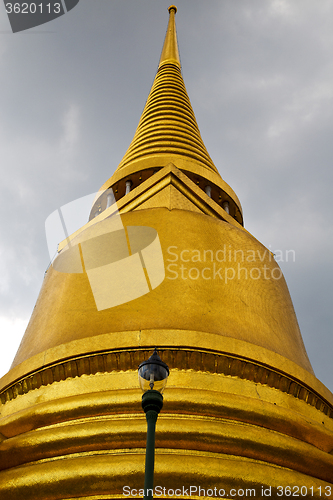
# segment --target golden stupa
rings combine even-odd
[[[88,223],[60,244],[58,257],[48,270],[33,314],[10,371],[1,380],[0,455],[0,498],[4,500],[95,500],[137,498],[143,486],[146,427],[136,369],[156,348],[171,370],[164,396],[164,407],[157,422],[155,476],[155,485],[180,497],[279,497],[333,498],[333,395],[316,379],[305,350],[288,289],[273,254],[244,229],[240,202],[231,188],[222,180],[203,143],[182,78],[175,27],[176,7],[171,6],[168,28],[157,74],[132,143],[114,175],[102,186],[95,200]],[[115,265],[124,255],[124,240],[128,247],[126,264],[120,277]],[[113,245],[108,235],[116,231],[122,243]],[[118,203],[110,205],[109,196],[112,191]],[[134,260],[143,273],[136,274]]]

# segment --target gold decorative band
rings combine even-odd
[[[253,361],[230,355],[203,350],[162,348],[158,352],[171,369],[181,369],[220,374],[228,376],[236,377],[272,387],[306,402],[333,419],[333,407],[310,388],[289,376]],[[106,351],[62,361],[57,364],[47,366],[27,376],[4,389],[0,395],[2,404],[30,391],[57,382],[72,378],[99,373],[109,373],[115,371],[121,371],[136,370],[141,361],[150,356],[151,350],[144,348]]]

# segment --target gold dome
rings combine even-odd
[[[281,497],[281,492],[332,498],[333,456],[333,395],[314,377],[303,343],[286,283],[272,253],[243,228],[239,200],[219,175],[203,145],[181,77],[174,19],[176,8],[171,5],[169,24],[158,73],[133,142],[113,177],[106,182],[96,198],[89,222],[59,246],[59,255],[48,270],[39,297],[11,370],[1,379],[0,458],[0,497],[7,500],[124,499],[124,485],[138,491],[143,485],[146,421],[140,406],[140,392],[137,382],[137,368],[155,346],[172,371],[164,394],[165,404],[157,424],[155,484],[172,489],[183,488],[198,497],[198,488],[224,490],[226,495],[250,489],[252,498]],[[109,300],[134,292],[144,282],[143,292],[111,306]],[[117,206],[106,204],[110,186],[116,194]],[[133,258],[142,271],[140,276],[132,271]],[[127,265],[114,270],[119,258]],[[131,183],[131,190],[125,194],[125,182]],[[112,230],[118,237],[109,239]]]
[[[285,357],[312,373],[312,369],[306,354],[287,287],[280,270],[269,251],[242,228],[224,221],[221,217],[205,215],[183,195],[171,184],[133,210],[121,215],[122,222],[126,228],[142,226],[154,228],[158,234],[164,258],[165,278],[158,287],[130,302],[102,310],[98,309],[87,273],[69,273],[57,271],[57,266],[52,266],[47,272],[39,298],[13,364],[15,366],[37,354],[68,343],[105,334],[109,335],[110,348],[114,333],[122,331],[157,331],[173,331],[176,337],[172,343],[177,346],[180,331],[197,331],[235,339],[262,347]],[[184,190],[190,186],[191,181],[175,168],[168,167],[165,171],[183,183]],[[80,233],[91,241],[103,220]],[[98,250],[101,255],[108,255],[110,242],[106,237],[105,241],[98,239]],[[100,277],[101,294],[108,294],[109,281],[103,282]],[[162,170],[153,181],[157,182],[164,172]],[[174,203],[171,211],[167,206]],[[81,241],[78,234],[76,244]]]

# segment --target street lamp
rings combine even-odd
[[[138,370],[139,384],[144,393],[142,397],[142,407],[146,414],[147,426],[146,457],[145,467],[144,500],[153,499],[154,471],[155,441],[155,428],[158,415],[163,406],[163,398],[162,393],[165,387],[169,373],[169,368],[159,357],[155,348],[154,352],[150,358],[140,364]]]

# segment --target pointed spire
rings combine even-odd
[[[208,153],[201,137],[194,113],[186,90],[181,72],[181,68],[176,33],[175,19],[176,7],[172,5],[169,9],[169,21],[158,70],[134,137],[117,170],[118,171],[135,163],[142,162],[150,162],[154,158],[158,158],[158,165],[164,166],[173,161],[177,166],[177,161],[195,162],[211,172],[219,174]],[[143,169],[149,167],[143,165]]]
[[[177,11],[177,6],[171,5],[168,9],[170,16],[164,43],[159,64],[159,68],[164,64],[171,63],[175,64],[181,67],[178,46],[176,28],[175,19],[175,15]]]

